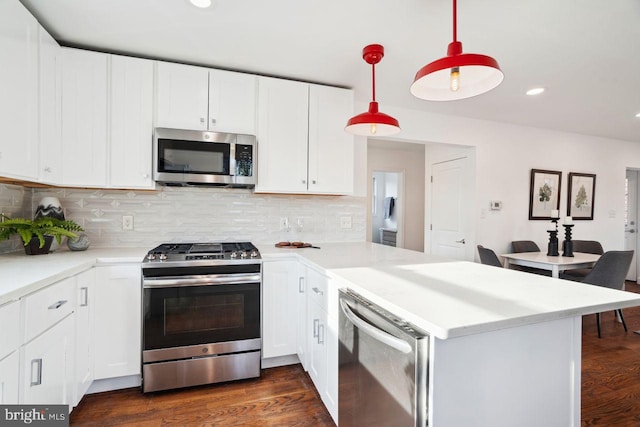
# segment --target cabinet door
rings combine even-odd
[[[63,184],[70,186],[97,187],[106,187],[107,183],[107,75],[108,55],[100,53],[75,49],[63,48],[62,134],[63,148]]]
[[[269,261],[263,263],[263,339],[262,358],[268,358],[296,354],[296,342],[297,334],[296,330],[297,318],[296,305],[298,297],[298,286],[297,261],[290,261]]]
[[[324,194],[349,194],[353,192],[354,150],[354,137],[343,130],[349,117],[353,116],[353,91],[344,89],[317,85],[310,85],[309,100],[309,192]]]
[[[325,344],[326,336],[326,312],[316,302],[310,301],[307,306],[309,318],[308,327],[308,372],[313,382],[321,397],[323,396],[326,385],[326,348]]]
[[[3,327],[0,333],[0,359],[1,359],[16,350],[22,342],[22,339],[20,327],[20,301],[12,301],[0,306],[0,325],[15,325],[12,327]]]
[[[307,193],[308,93],[308,84],[271,78],[259,77],[258,136],[258,178],[256,192],[262,192]]]
[[[6,1],[0,1],[0,80],[2,87],[0,98],[0,116],[2,120],[2,137],[0,141],[0,175],[31,180],[37,180],[38,158],[37,147],[38,139],[38,26],[36,19],[17,1]]]
[[[39,143],[39,180],[46,183],[55,184],[62,184],[62,150],[61,127],[61,109],[62,89],[61,72],[62,66],[61,49],[57,42],[40,26],[39,33],[39,124],[40,128]]]
[[[93,335],[94,324],[92,307],[95,302],[94,294],[95,268],[76,275],[76,295],[77,299],[76,310],[75,371],[75,385],[73,405],[76,406],[89,388],[93,380],[94,364]]]
[[[95,310],[94,321],[94,353],[95,357],[94,372],[94,379],[113,378],[123,376],[140,374],[141,346],[141,272],[139,264],[104,266],[96,266],[95,304],[91,307]]]
[[[223,132],[247,134],[256,135],[256,117],[257,77],[253,75],[217,70],[209,70],[209,130]]]
[[[74,315],[72,314],[22,347],[22,381],[20,403],[25,404],[71,404],[71,384],[73,376],[72,366],[73,362],[72,344],[73,340],[73,326]]]
[[[306,268],[303,264],[297,263],[298,276],[297,279],[298,286],[297,293],[296,309],[297,323],[297,330],[296,351],[299,359],[304,369],[307,370],[308,363],[307,346],[308,346],[307,331],[308,318],[307,317],[307,291]]]
[[[208,112],[208,81],[209,77],[208,70],[204,68],[164,62],[157,62],[156,86],[156,127],[161,127],[183,129],[207,130]]]
[[[111,59],[110,146],[110,186],[120,188],[142,188],[149,189],[154,187],[152,176],[152,147],[153,91],[153,62],[148,60],[112,55]]]
[[[15,351],[0,361],[0,405],[11,404],[18,404],[19,400],[19,352]]]

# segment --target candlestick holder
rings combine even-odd
[[[572,235],[572,230],[571,230],[574,225],[572,224],[563,224],[563,225],[565,229],[565,240],[563,244],[563,256],[568,257],[572,257],[574,256],[573,251],[573,243],[571,239]]]
[[[555,226],[553,230],[546,230],[549,234],[549,239],[547,256],[558,256],[559,254],[558,249],[559,245],[557,236],[558,234],[558,228],[557,223],[559,219],[555,218],[551,220]]]

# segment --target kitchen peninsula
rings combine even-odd
[[[365,242],[320,244],[322,249],[282,249],[267,245],[258,245],[265,264],[291,260],[319,273],[327,279],[328,340],[337,339],[337,327],[331,320],[337,317],[337,289],[347,287],[430,334],[429,377],[429,425],[438,427],[455,426],[580,426],[581,315],[640,305],[640,297],[634,294],[467,262],[443,260],[416,252]],[[104,263],[139,263],[145,250],[132,248],[123,250],[92,248],[83,254],[62,251],[45,256],[29,257],[19,254],[7,254],[0,257],[0,306],[8,305],[65,278]],[[328,387],[337,383],[337,360],[335,356],[335,366],[328,366]],[[327,349],[337,348],[337,343],[329,343]]]

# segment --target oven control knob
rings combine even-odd
[[[152,253],[150,253],[147,255],[147,259],[150,261],[152,261],[156,259],[156,255]]]
[[[250,256],[252,258],[258,257],[259,254],[258,253],[256,250],[252,250],[254,251],[251,251]]]
[[[247,258],[247,253],[246,251],[242,251],[240,255],[240,257],[244,259],[245,258]]]
[[[230,258],[234,259],[237,258],[237,253],[238,252],[235,251],[231,252],[230,257]]]
[[[160,260],[165,260],[167,259],[167,255],[165,253],[161,253],[161,255],[160,253],[158,257],[159,259]]]

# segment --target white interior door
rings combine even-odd
[[[634,256],[626,280],[636,281],[638,284],[638,268],[637,264],[638,260],[637,254],[638,250],[638,176],[638,170],[632,170],[628,169],[626,172],[626,184],[625,193],[626,197],[625,204],[625,250],[634,250]]]
[[[468,227],[468,212],[473,211],[473,202],[470,196],[470,187],[467,183],[468,166],[467,157],[434,164],[432,168],[431,197],[431,254],[462,260],[467,260],[467,246],[471,244]]]

